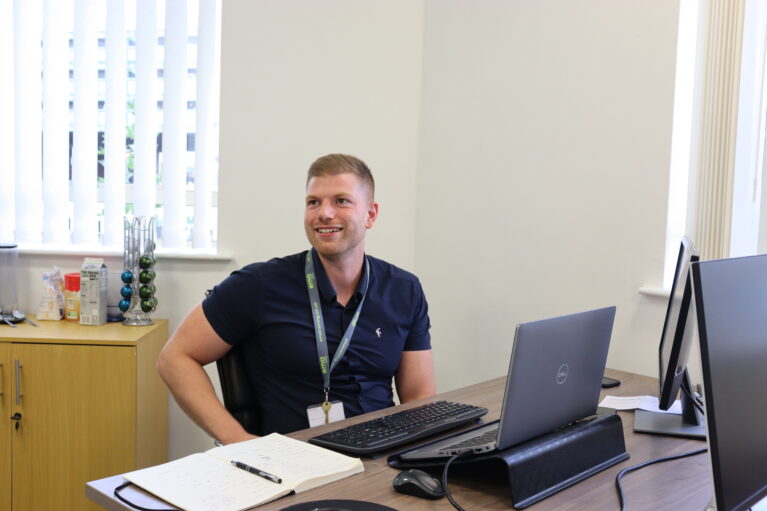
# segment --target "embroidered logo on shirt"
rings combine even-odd
[[[377,333],[378,338],[381,338],[382,333],[381,328],[377,328],[375,331],[376,335]]]

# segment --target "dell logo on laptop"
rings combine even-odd
[[[561,385],[565,383],[569,375],[569,366],[564,362],[557,371],[556,375],[556,379],[557,383]]]

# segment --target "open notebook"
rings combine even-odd
[[[268,436],[215,448],[160,465],[124,474],[125,479],[185,511],[239,511],[265,503],[294,492],[299,493],[364,471],[361,460],[274,433]],[[230,463],[234,459],[282,478],[282,483],[278,484],[235,467]]]

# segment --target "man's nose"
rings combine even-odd
[[[335,214],[335,209],[331,203],[327,202],[323,202],[320,206],[319,211],[319,216],[321,220],[328,220],[334,218]]]

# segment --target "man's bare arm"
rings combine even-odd
[[[409,401],[430,397],[436,394],[436,383],[432,350],[421,350],[417,351],[403,351],[401,360],[395,376],[396,389],[401,403],[405,403]]]
[[[218,336],[204,315],[201,304],[197,304],[190,312],[171,336],[158,357],[157,370],[183,411],[211,436],[224,444],[236,442],[253,438],[223,406],[216,396],[211,382],[203,366],[220,358],[230,350],[231,346]]]

